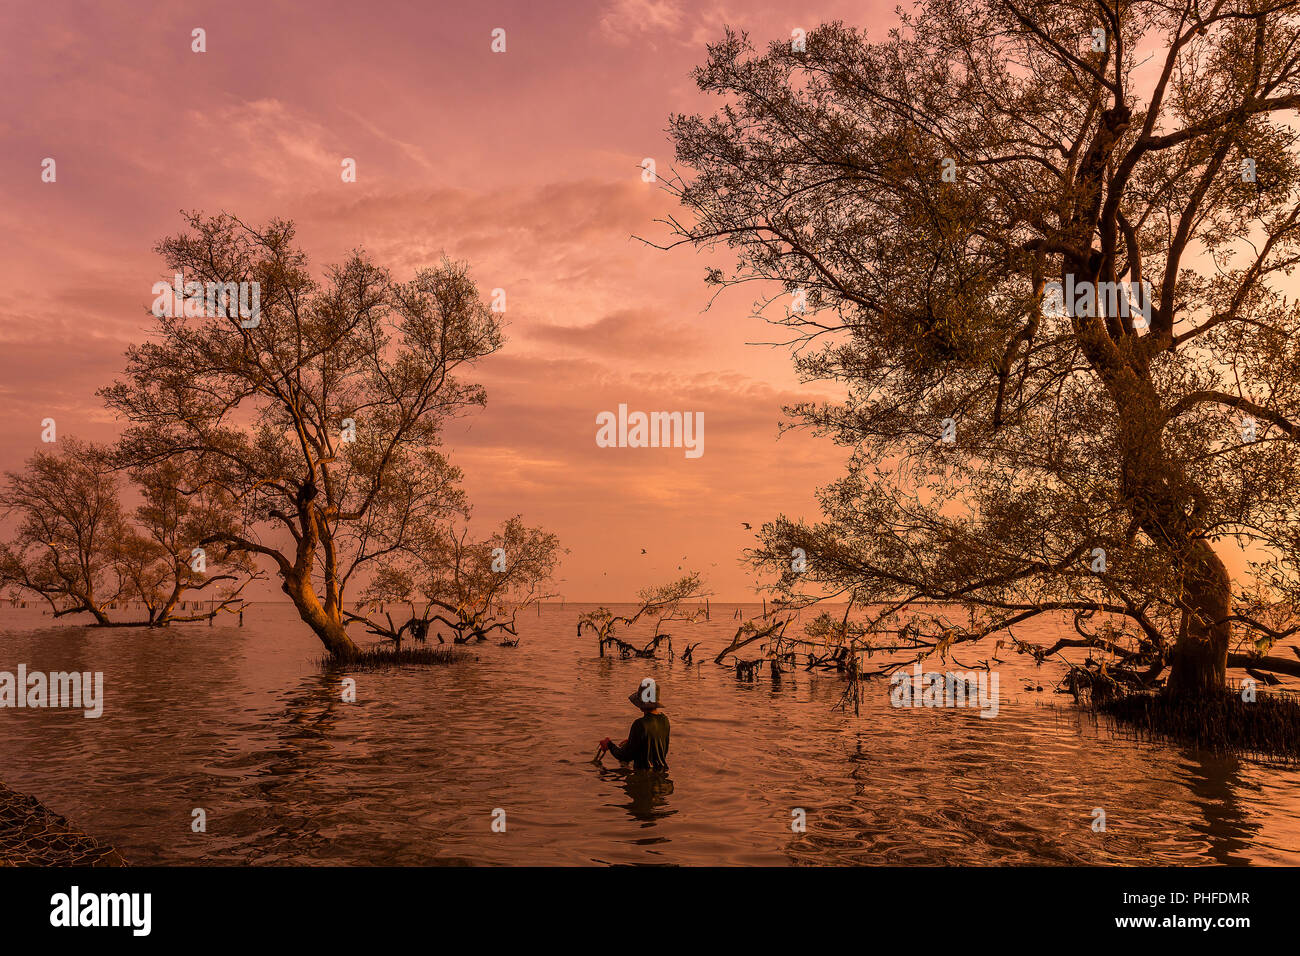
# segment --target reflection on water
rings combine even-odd
[[[1254,787],[1241,775],[1242,763],[1237,757],[1208,754],[1202,752],[1187,760],[1185,780],[1193,795],[1193,800],[1204,815],[1204,821],[1192,824],[1208,841],[1208,852],[1213,862],[1220,864],[1240,864],[1250,862],[1249,848],[1260,828],[1259,824],[1252,822],[1246,805],[1239,795],[1243,790]]]
[[[634,770],[623,767],[616,769],[607,769],[602,767],[599,773],[601,779],[617,785],[626,796],[627,802],[621,805],[633,819],[653,825],[661,818],[676,812],[669,807],[669,798],[674,790],[674,785],[667,771],[647,770]]]
[[[833,709],[843,687],[834,677],[788,674],[778,683],[737,683],[731,671],[709,664],[601,659],[593,642],[574,638],[575,604],[526,619],[519,648],[478,645],[475,660],[449,667],[351,673],[319,669],[320,647],[287,607],[267,604],[246,614],[247,628],[192,626],[157,632],[56,626],[37,609],[0,611],[0,670],[99,670],[105,673],[105,716],[88,721],[77,711],[0,710],[0,780],[45,802],[137,863],[378,864],[630,864],[1300,863],[1300,771],[1132,739],[1065,706],[1050,693],[1055,677],[1018,658],[1001,664],[1001,708],[993,720],[972,710],[892,709],[886,683],[865,693],[859,718]],[[646,675],[657,678],[672,704],[671,773],[592,764],[596,741],[628,724],[627,688]],[[704,661],[727,643],[735,627],[730,608],[714,607],[714,621],[690,628]],[[340,700],[343,676],[357,679],[357,702]],[[190,830],[196,808],[206,811],[207,832]],[[807,832],[791,832],[792,813],[805,811]],[[491,828],[496,809],[506,811],[506,832]],[[1097,808],[1106,813],[1106,832],[1091,830]]]

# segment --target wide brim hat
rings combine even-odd
[[[645,678],[634,692],[628,695],[628,699],[633,705],[645,710],[649,710],[663,706],[663,696],[662,689],[656,680],[649,678]]]

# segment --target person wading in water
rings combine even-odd
[[[597,763],[607,751],[620,761],[633,763],[634,768],[640,770],[649,769],[668,770],[666,758],[669,747],[670,726],[668,718],[662,711],[662,700],[655,681],[651,678],[644,678],[637,690],[628,696],[628,700],[642,711],[643,715],[632,723],[627,739],[616,746],[608,736],[600,741],[596,757]]]

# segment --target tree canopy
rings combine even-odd
[[[456,470],[441,450],[441,430],[449,418],[486,403],[483,387],[460,377],[475,363],[502,344],[500,319],[483,304],[465,265],[445,260],[401,283],[359,251],[314,278],[291,222],[276,220],[256,229],[231,216],[190,214],[185,232],[163,240],[157,247],[168,271],[202,284],[257,283],[260,313],[242,318],[230,301],[208,310],[174,309],[157,319],[149,341],[128,349],[125,375],[100,394],[127,422],[119,453],[119,463],[138,468],[171,461],[185,478],[212,483],[241,507],[239,527],[210,530],[204,542],[272,561],[285,591],[332,655],[349,658],[358,651],[346,629],[345,594],[351,584],[359,588],[384,558],[404,550],[415,528],[464,514],[467,507]]]
[[[1291,2],[1038,2],[926,0],[878,40],[838,22],[757,50],[745,35],[728,31],[695,74],[699,87],[724,99],[713,115],[676,115],[670,124],[682,173],[668,182],[690,215],[668,220],[678,243],[731,248],[738,265],[707,277],[719,286],[758,281],[776,287],[758,309],[780,328],[803,378],[834,383],[843,399],[792,406],[790,426],[811,428],[848,449],[847,474],[820,492],[824,521],[778,518],[765,526],[756,560],[782,573],[781,588],[796,595],[845,597],[891,621],[942,603],[970,612],[963,631],[921,640],[931,649],[984,636],[1047,613],[1072,613],[1078,633],[1034,654],[1086,646],[1111,659],[1111,676],[1147,686],[1166,674],[1170,692],[1190,697],[1223,687],[1229,644],[1241,640],[1254,653],[1297,630],[1300,463],[1300,313],[1282,288],[1300,253],[1300,174],[1291,119],[1300,102],[1300,24]],[[1150,289],[1147,312],[1110,303],[1053,302],[1053,285]],[[1248,571],[1233,582],[1222,554],[1235,540],[1246,548]],[[796,548],[807,555],[806,571],[791,567]]]

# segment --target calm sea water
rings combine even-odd
[[[54,623],[37,609],[0,609],[0,669],[104,671],[104,717],[84,720],[79,711],[0,710],[0,781],[34,796],[139,864],[667,864],[1300,863],[1300,771],[1132,739],[1069,708],[1069,698],[1051,695],[1057,671],[1015,658],[1000,664],[1001,710],[993,720],[965,710],[893,710],[881,682],[866,692],[860,717],[834,709],[844,685],[833,677],[795,673],[779,683],[743,683],[710,660],[730,640],[735,606],[713,606],[712,622],[673,628],[675,648],[700,640],[699,664],[599,658],[591,635],[575,638],[575,619],[587,606],[570,604],[525,617],[520,647],[475,646],[472,660],[450,666],[356,673],[358,700],[341,702],[340,676],[319,668],[320,645],[287,605],[260,605],[246,613],[246,627],[188,625],[165,631],[92,629]],[[591,763],[599,737],[622,739],[636,714],[625,699],[644,675],[658,680],[673,724],[669,781]],[[207,833],[191,832],[193,809],[206,810]],[[806,812],[807,833],[791,832],[795,809]],[[1094,807],[1106,812],[1106,832],[1092,831]],[[492,831],[496,810],[505,810],[506,832]],[[966,664],[989,654],[959,653]]]

